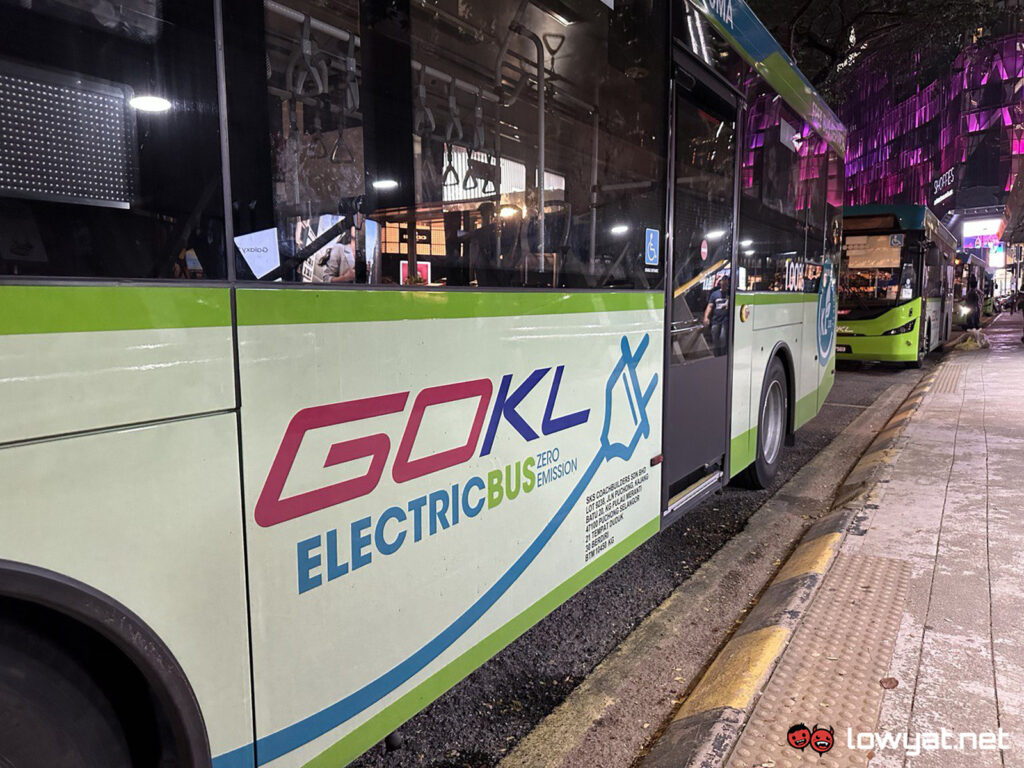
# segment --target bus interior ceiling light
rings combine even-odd
[[[569,5],[561,0],[533,0],[534,5],[564,27],[567,27],[574,23],[585,20],[580,14]]]
[[[746,248],[747,248],[753,245],[753,240],[749,239],[745,239],[740,241],[740,246]]]
[[[152,95],[139,95],[131,98],[129,102],[130,106],[138,111],[158,113],[170,110],[171,106],[171,102],[163,97]]]
[[[377,190],[387,191],[396,189],[399,185],[397,180],[393,179],[379,179],[372,182],[372,187]]]
[[[720,239],[725,236],[726,233],[725,230],[713,230],[705,233],[705,238],[710,241],[715,241]]]
[[[628,232],[630,228],[628,224],[615,224],[610,229],[611,234],[616,235],[622,235]]]

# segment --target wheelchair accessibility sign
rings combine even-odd
[[[656,229],[647,228],[645,236],[645,266],[658,266],[660,259],[660,231]]]

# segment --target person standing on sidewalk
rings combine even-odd
[[[968,330],[980,327],[980,310],[979,293],[972,280],[964,298],[965,304],[968,311],[965,326]]]

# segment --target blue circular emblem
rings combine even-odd
[[[833,273],[833,267],[831,261],[826,261],[823,266],[817,308],[817,333],[818,355],[819,361],[822,366],[826,365],[833,354],[836,328],[836,290]]]

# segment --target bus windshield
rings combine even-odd
[[[868,268],[852,269],[848,267],[843,272],[839,292],[840,304],[879,306],[885,305],[891,306],[916,297],[916,272],[910,263],[895,268]]]
[[[847,236],[839,287],[839,302],[841,306],[854,307],[890,307],[919,296],[917,274],[912,263],[902,261],[903,240],[901,236],[879,235],[864,236]]]

